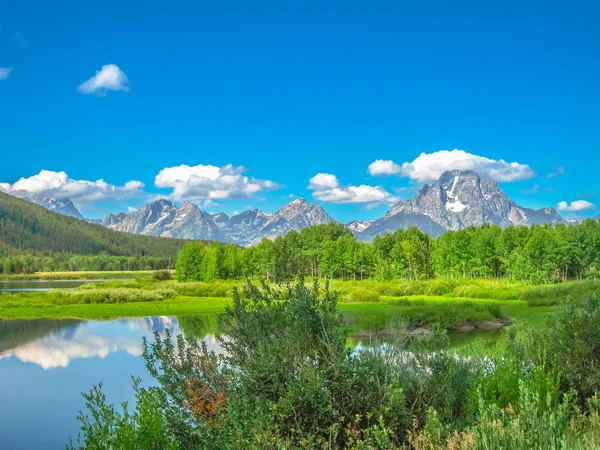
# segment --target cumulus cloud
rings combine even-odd
[[[562,201],[557,204],[557,209],[561,211],[569,211],[573,212],[586,211],[590,210],[595,209],[596,206],[590,202],[583,200],[577,200],[570,203],[570,205],[567,201]]]
[[[217,199],[244,199],[252,197],[256,193],[280,188],[281,186],[273,181],[256,179],[243,175],[249,169],[242,166],[237,167],[230,164],[222,167],[207,165],[188,166],[184,165],[162,169],[155,178],[155,186],[161,188],[173,188],[171,197],[178,201],[186,200]]]
[[[96,72],[96,75],[78,86],[78,91],[85,94],[106,95],[107,91],[112,90],[129,92],[128,79],[125,73],[116,65],[113,64],[103,65],[101,70]]]
[[[376,160],[368,166],[368,173],[372,176],[386,176],[397,175],[402,173],[402,166],[399,165],[390,160]]]
[[[101,179],[96,181],[76,180],[69,177],[64,171],[58,172],[41,170],[39,174],[27,178],[23,177],[13,184],[5,183],[0,183],[0,189],[11,194],[22,197],[51,197],[59,200],[70,199],[77,203],[82,203],[133,197],[141,194],[145,184],[139,181],[130,181],[121,186],[109,184]]]
[[[13,68],[9,67],[0,67],[0,81],[6,80],[9,76],[13,70]]]
[[[370,186],[366,185],[354,186],[341,186],[339,181],[334,174],[319,173],[310,179],[308,189],[313,190],[313,196],[319,200],[332,203],[357,204],[361,203],[374,205],[383,204],[392,204],[398,202],[399,198],[391,194],[380,186]]]
[[[452,150],[441,150],[430,154],[422,153],[412,162],[404,162],[401,166],[391,161],[376,160],[369,166],[368,171],[371,175],[382,176],[397,175],[410,178],[411,180],[419,183],[438,180],[442,173],[448,170],[473,170],[483,177],[502,182],[510,182],[532,178],[536,174],[528,165],[515,162],[507,162],[501,159],[496,160],[469,153],[462,150],[456,149]]]
[[[546,175],[547,178],[551,178],[562,175],[565,173],[565,167],[563,166],[559,166]]]

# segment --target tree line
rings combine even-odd
[[[436,239],[413,227],[376,237],[372,243],[357,241],[351,232],[341,224],[334,223],[306,228],[299,232],[293,231],[272,241],[267,239],[255,246],[243,248],[230,244],[192,242],[185,244],[178,256],[176,266],[178,279],[185,281],[207,281],[248,277],[261,277],[279,282],[290,280],[300,275],[325,278],[389,280],[393,279],[420,280],[438,277],[463,278],[506,278],[536,283],[598,278],[600,265],[600,223],[589,218],[580,224],[519,226],[504,228],[488,224],[456,231],[448,231]]]
[[[14,255],[0,258],[0,274],[32,274],[38,272],[71,271],[128,271],[174,269],[175,257],[141,256],[118,256],[102,254],[98,255],[74,255],[62,253],[55,253],[43,256],[29,255]]]

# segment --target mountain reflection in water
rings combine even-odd
[[[120,319],[112,321],[90,321],[42,319],[34,320],[0,320],[0,359],[15,358],[22,362],[33,363],[47,369],[67,366],[75,359],[95,357],[104,358],[112,353],[122,351],[132,356],[140,356],[142,352],[142,337],[151,337],[156,332],[162,335],[168,328],[173,336],[182,333],[187,336],[205,340],[210,349],[219,350],[215,335],[218,331],[218,317],[192,317],[154,316],[150,317]]]
[[[155,383],[148,375],[142,356],[142,338],[152,340],[154,331],[163,334],[168,327],[173,335],[182,333],[186,336],[204,340],[210,349],[220,351],[215,336],[218,332],[219,318],[215,316],[176,317],[168,316],[120,319],[107,321],[55,320],[48,319],[30,320],[0,320],[0,430],[0,448],[14,450],[42,448],[46,450],[64,449],[70,436],[76,436],[80,425],[76,419],[77,413],[85,407],[81,392],[87,392],[96,384],[101,383],[109,401],[118,405],[122,402],[134,400],[130,376],[140,377],[145,385]]]

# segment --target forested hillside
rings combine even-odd
[[[47,255],[57,253],[84,255],[145,256],[174,258],[185,242],[180,240],[135,235],[114,231],[105,227],[55,213],[35,204],[0,192],[0,257],[25,254],[36,255]]]

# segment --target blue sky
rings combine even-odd
[[[468,155],[465,164],[500,177],[501,188],[518,203],[532,208],[567,204],[564,214],[597,215],[595,210],[600,143],[600,33],[596,22],[600,9],[598,2],[413,2],[302,2],[217,2],[155,2],[44,2],[5,0],[0,7],[0,186],[10,191],[22,176],[20,187],[39,191],[43,185],[59,196],[70,194],[88,217],[102,217],[108,212],[135,208],[157,196],[194,201],[210,211],[238,212],[250,206],[274,212],[295,195],[320,203],[337,220],[380,218],[397,198],[411,197],[419,186],[443,164],[453,167],[458,153],[438,154],[439,150],[463,149]],[[375,160],[392,161],[383,172],[368,169]],[[500,160],[518,165],[503,166]]]

